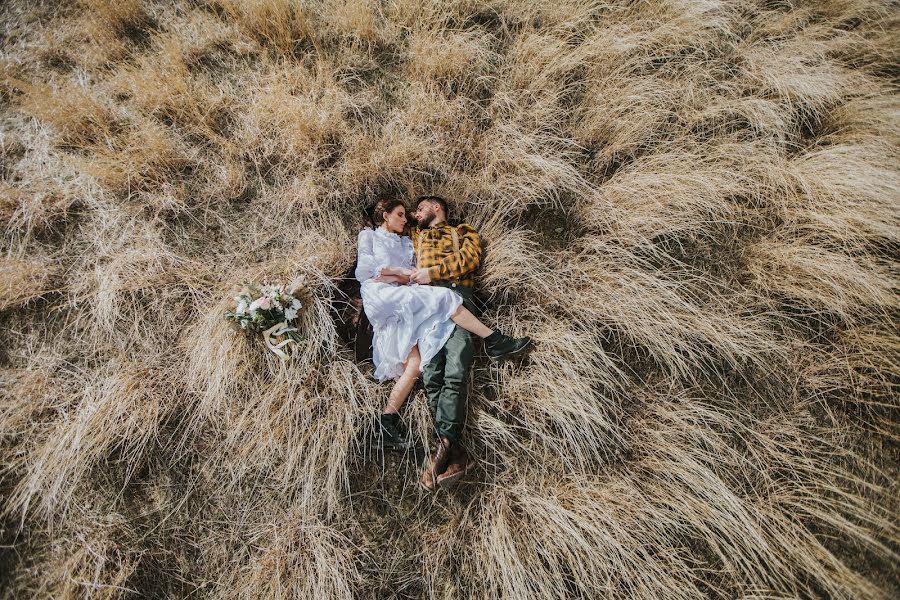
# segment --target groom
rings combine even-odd
[[[422,485],[432,491],[438,486],[446,487],[461,479],[472,464],[460,440],[466,417],[468,372],[475,356],[475,340],[468,331],[456,326],[446,344],[423,369],[423,380],[435,425],[436,450],[422,477]],[[478,232],[467,223],[453,227],[447,223],[448,208],[445,200],[438,196],[419,196],[414,214],[418,227],[410,231],[417,268],[409,279],[421,285],[431,284],[450,288],[462,297],[464,306],[476,316],[481,312],[473,301],[474,273],[481,263],[482,245]],[[514,354],[522,351],[528,343],[527,338],[514,340],[496,332],[485,339],[486,348],[492,354]]]

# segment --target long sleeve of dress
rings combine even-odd
[[[378,264],[373,247],[374,231],[370,229],[363,229],[358,236],[358,251],[357,264],[355,272],[356,279],[361,283],[377,276],[385,265]]]

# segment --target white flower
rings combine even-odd
[[[297,310],[291,309],[293,308],[289,308],[284,311],[285,320],[290,321],[296,318],[298,313]]]
[[[295,298],[293,298],[290,304],[291,308],[295,310],[299,310],[302,306],[302,304],[300,300]]]

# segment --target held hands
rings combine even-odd
[[[412,282],[423,285],[430,284],[432,280],[428,269],[408,269],[397,267],[384,267],[381,272],[374,280],[376,282],[405,284]]]
[[[413,271],[410,277],[410,280],[416,283],[423,285],[430,284],[432,281],[429,270],[425,268],[411,270]]]
[[[373,279],[377,282],[405,284],[409,283],[411,275],[415,272],[413,269],[407,269],[399,267],[384,267],[378,276]]]

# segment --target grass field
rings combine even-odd
[[[900,9],[896,2],[855,0],[454,0],[79,0],[10,0],[0,5],[0,228],[0,598],[336,598],[885,599],[899,596],[900,324]],[[341,337],[332,312],[340,279],[354,263],[362,209],[379,198],[437,193],[449,198],[453,216],[479,228],[487,246],[478,285],[490,302],[485,321],[538,342],[527,363],[498,365],[476,358],[466,442],[480,462],[475,473],[450,493],[428,494],[416,486],[423,454],[381,457],[365,443],[390,386],[374,384]],[[287,364],[230,328],[221,315],[243,280],[299,277],[306,281],[302,328],[309,342]],[[419,389],[404,414],[417,439],[429,443],[430,415]]]

